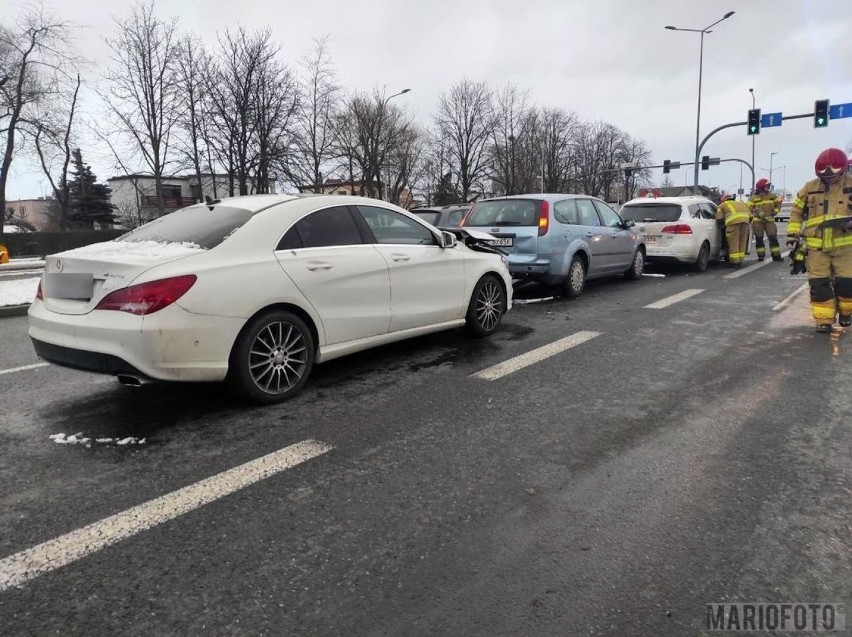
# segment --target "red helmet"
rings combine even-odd
[[[769,180],[765,178],[761,178],[756,182],[755,187],[757,191],[767,190],[770,184]]]
[[[820,153],[815,163],[815,172],[818,177],[825,182],[830,184],[835,182],[841,178],[845,172],[848,166],[849,160],[845,152],[838,148],[829,148]]]

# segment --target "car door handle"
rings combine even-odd
[[[306,263],[306,268],[311,271],[322,270],[328,270],[334,266],[330,263],[322,261],[311,261]]]
[[[392,252],[391,257],[393,261],[409,261],[411,257],[405,254],[397,253],[393,253]]]

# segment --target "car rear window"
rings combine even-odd
[[[434,211],[427,211],[425,212],[415,212],[415,214],[428,223],[435,225],[438,223],[440,216],[440,212]]]
[[[682,212],[680,204],[650,203],[640,203],[638,204],[631,204],[623,206],[620,212],[620,216],[626,220],[631,220],[635,222],[670,222],[679,220]]]
[[[465,223],[466,226],[536,226],[538,222],[537,210],[540,202],[535,200],[512,199],[508,200],[486,201],[475,204],[471,210]]]
[[[195,244],[202,248],[209,249],[219,245],[228,236],[248,221],[252,215],[252,211],[224,206],[214,206],[212,210],[206,206],[193,206],[166,215],[144,225],[120,237],[120,241],[156,241],[162,243],[188,243]]]

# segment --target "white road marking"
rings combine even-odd
[[[601,332],[587,331],[582,331],[510,359],[498,364],[484,369],[472,375],[472,377],[487,380],[495,380],[574,347],[601,335]]]
[[[738,278],[765,266],[776,262],[772,260],[769,255],[763,262],[757,262],[751,265],[726,275],[722,278],[729,279],[733,279]],[[789,251],[781,253],[782,262],[789,254]]]
[[[179,516],[332,450],[332,446],[317,440],[305,440],[210,477],[77,530],[0,560],[0,592],[22,584],[40,575],[57,569],[148,529],[171,520]]]
[[[805,282],[804,284],[797,289],[786,298],[780,302],[771,309],[774,311],[779,311],[787,306],[800,294],[809,287],[809,283]]]
[[[49,365],[49,363],[38,363],[24,366],[0,370],[0,375],[13,373],[30,370],[42,367]]]
[[[676,303],[701,293],[705,290],[702,289],[689,289],[682,292],[660,300],[654,303],[644,306],[647,309],[664,309]]]

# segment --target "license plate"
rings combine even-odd
[[[46,297],[60,299],[89,300],[92,298],[94,283],[94,278],[92,273],[50,273],[44,275],[43,286],[43,292]]]
[[[499,237],[494,239],[489,240],[486,242],[490,245],[501,247],[513,247],[513,237]]]
[[[646,242],[649,243],[656,243],[661,235],[647,235],[646,238]]]

